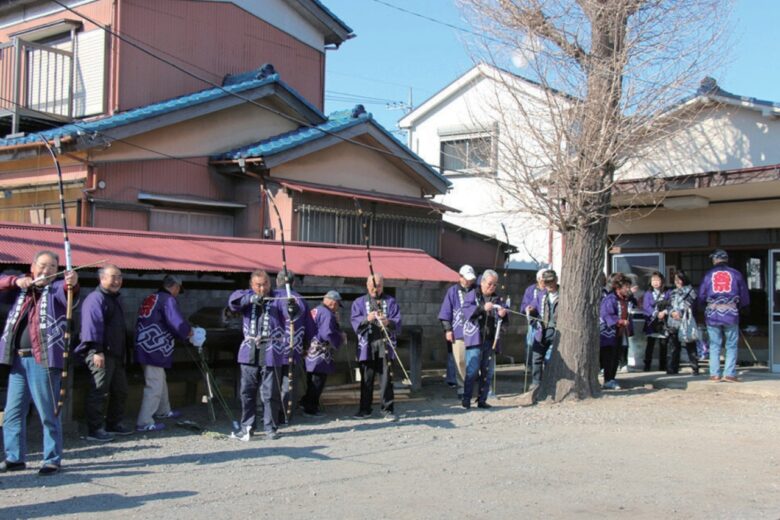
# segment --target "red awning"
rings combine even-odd
[[[83,265],[105,260],[127,270],[185,272],[250,272],[255,269],[264,269],[273,272],[281,271],[281,257],[280,242],[276,241],[133,231],[91,228],[73,228],[69,230],[74,265]],[[365,248],[360,246],[317,244],[295,242],[287,244],[287,267],[299,275],[327,276],[351,278],[364,278],[369,274]],[[457,281],[457,273],[421,250],[378,247],[371,247],[371,253],[375,271],[389,280]],[[63,235],[60,227],[0,222],[0,264],[30,264],[35,253],[43,248],[63,255]]]
[[[451,212],[460,213],[460,210],[441,204],[429,199],[418,198],[406,196],[383,194],[361,190],[352,189],[322,185],[318,184],[270,177],[268,181],[277,182],[283,187],[294,191],[315,193],[343,197],[352,199],[357,198],[363,200],[392,204],[433,209],[439,212]]]

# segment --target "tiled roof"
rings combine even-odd
[[[76,227],[69,230],[74,265],[83,265],[105,260],[127,270],[193,272],[230,272],[247,273],[259,268],[275,273],[282,269],[280,241],[235,238]],[[355,245],[291,242],[287,244],[287,267],[298,274],[330,277],[365,278],[368,274],[368,266],[364,247]],[[442,263],[420,250],[380,247],[371,247],[374,269],[388,280],[455,281],[458,275]],[[35,253],[43,249],[62,253],[62,232],[60,227],[0,222],[0,264],[16,264],[29,265]]]
[[[345,110],[330,114],[326,123],[311,127],[304,127],[226,152],[212,158],[216,160],[234,160],[242,158],[271,156],[326,136],[330,133],[336,133],[373,119],[371,114],[364,112],[356,117],[352,117],[353,110]]]
[[[409,148],[381,125],[374,120],[371,114],[364,111],[362,105],[357,105],[354,109],[332,112],[325,123],[310,127],[302,127],[292,131],[265,139],[256,143],[244,146],[212,157],[211,160],[226,161],[259,157],[268,157],[289,150],[332,134],[337,134],[354,126],[364,123],[369,123],[398,145],[412,160],[449,186],[452,182],[430,166]]]
[[[228,96],[233,93],[239,93],[271,84],[276,84],[287,91],[310,109],[325,119],[325,116],[302,96],[281,80],[278,74],[272,74],[266,77],[258,79],[254,72],[242,77],[243,81],[227,84],[223,87],[216,87],[154,103],[106,117],[90,120],[86,120],[43,131],[38,134],[29,134],[21,137],[6,139],[0,139],[0,147],[11,146],[33,143],[40,140],[39,134],[49,140],[66,137],[107,131],[112,129],[147,119],[167,114],[185,108],[219,99]]]

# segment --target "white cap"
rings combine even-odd
[[[474,269],[469,265],[463,265],[459,271],[460,276],[469,281],[476,280],[476,275]]]

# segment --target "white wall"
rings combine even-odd
[[[414,151],[431,164],[440,165],[440,133],[450,133],[462,129],[463,133],[486,129],[493,130],[501,144],[497,146],[498,154],[497,175],[504,179],[508,178],[507,170],[511,168],[512,161],[507,157],[506,148],[512,148],[521,142],[528,157],[534,156],[539,149],[523,127],[527,119],[517,111],[517,100],[510,96],[502,83],[481,76],[476,81],[461,88],[435,108],[416,121],[411,128],[411,143]],[[517,201],[497,187],[494,179],[481,176],[447,175],[454,185],[446,195],[436,197],[437,201],[460,210],[461,214],[445,213],[444,220],[468,229],[504,240],[501,223],[506,224],[510,243],[521,250],[510,258],[513,262],[548,261],[549,252],[548,225],[523,211]],[[538,97],[522,96],[527,109],[539,110]],[[540,116],[538,129],[545,133],[544,118]],[[544,159],[536,156],[533,160],[540,165]],[[506,139],[510,134],[521,138]]]
[[[678,122],[663,139],[659,139],[640,150],[638,158],[627,163],[618,173],[619,179],[631,179],[658,176],[671,176],[754,167],[780,163],[780,118],[766,117],[756,110],[725,105],[705,108],[690,117],[688,124]]]

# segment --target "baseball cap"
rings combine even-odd
[[[721,249],[716,249],[709,255],[711,260],[716,261],[728,261],[729,257],[727,252]]]
[[[342,298],[340,294],[340,293],[335,290],[330,290],[325,294],[325,298],[331,299],[338,302],[340,306],[341,304]]]
[[[471,281],[476,279],[476,275],[474,270],[472,266],[468,265],[463,265],[459,271],[460,276],[467,280]]]
[[[546,282],[550,282],[557,281],[557,276],[555,271],[553,270],[545,270],[542,275],[542,281]]]

